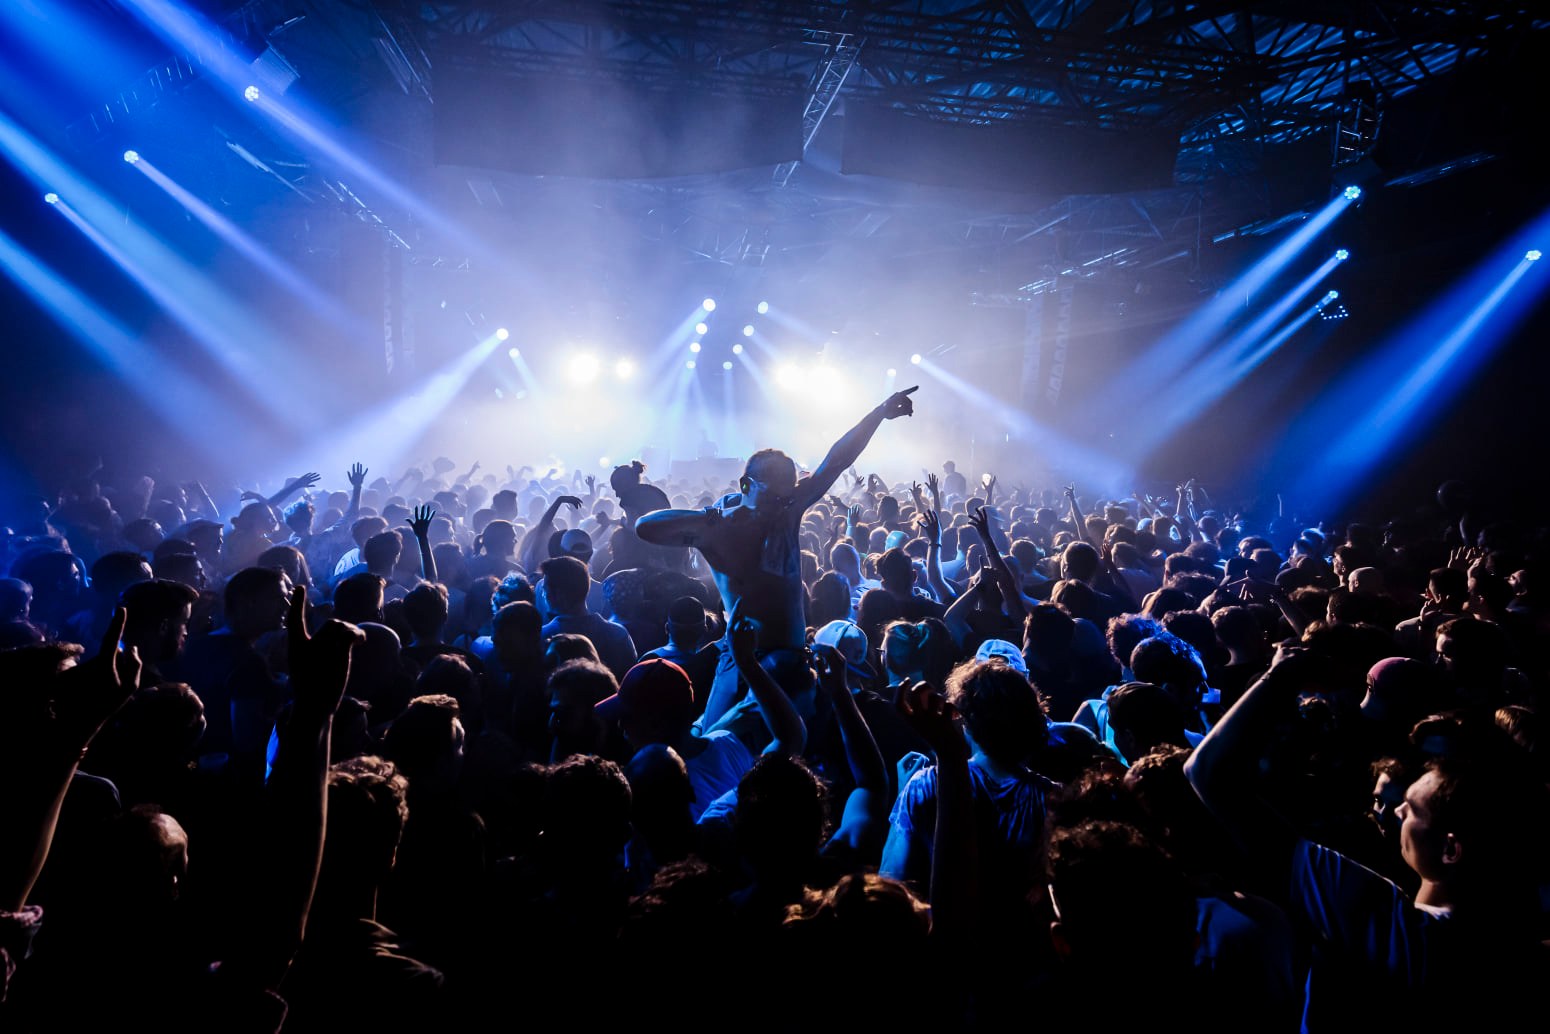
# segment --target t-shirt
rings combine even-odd
[[[684,761],[695,797],[690,809],[693,820],[698,821],[711,803],[736,788],[741,778],[754,765],[755,757],[736,735],[728,729],[714,730],[701,738],[707,747],[701,753]]]
[[[1002,780],[992,774],[975,758],[967,763],[972,784],[979,852],[981,885],[987,905],[1010,900],[1021,901],[1036,883],[1044,826],[1047,794],[1057,785],[1037,773],[1024,772]],[[903,871],[881,870],[882,875],[909,880],[924,888],[929,885],[938,789],[936,765],[930,765],[916,772],[900,792],[890,815],[891,836],[902,836],[909,841],[908,861]]]
[[[1517,1022],[1513,1002],[1499,996],[1506,987],[1530,993],[1532,979],[1546,975],[1545,949],[1527,932],[1517,941],[1454,916],[1448,910],[1415,905],[1400,887],[1338,852],[1311,842],[1300,841],[1294,851],[1290,883],[1290,913],[1313,940],[1313,967],[1308,980],[1303,1029],[1310,1032],[1356,1030],[1446,1028],[1446,1023],[1470,1021],[1480,1029],[1504,1029],[1510,1016]]]
[[[583,615],[559,615],[543,626],[542,633],[545,641],[559,634],[579,634],[588,638],[596,649],[602,662],[620,680],[636,661],[637,653],[628,631],[622,626],[609,621],[597,614],[589,612]]]

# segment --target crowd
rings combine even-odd
[[[893,485],[854,466],[881,422],[910,413],[904,392],[865,418],[810,475],[773,449],[755,454],[737,485],[683,482],[633,462],[597,478],[438,460],[389,481],[356,464],[333,487],[312,472],[221,509],[204,487],[97,470],[46,498],[11,501],[0,573],[0,1028],[21,1031],[133,1028],[259,1031],[446,1029],[465,1023],[602,1025],[652,1017],[681,1025],[840,1029],[875,1023],[1132,1029],[1170,1015],[1194,1029],[1345,1030],[1458,1020],[1504,1025],[1547,971],[1546,748],[1541,746],[1550,611],[1536,583],[1550,538],[1448,483],[1432,508],[1381,524],[1336,524],[1209,496],[1200,484],[1109,500],[954,469]]]

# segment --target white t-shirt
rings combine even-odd
[[[686,759],[685,764],[695,796],[690,810],[695,822],[710,804],[728,791],[734,789],[742,777],[754,764],[755,757],[735,734],[728,729],[714,730],[701,738],[706,744],[706,749],[693,758]]]

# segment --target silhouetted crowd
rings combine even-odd
[[[738,509],[770,479],[752,460],[741,485],[677,480],[629,463],[602,479],[525,468],[492,474],[440,459],[390,480],[363,469],[291,479],[268,497],[97,470],[50,497],[10,503],[0,574],[0,1030],[440,1031],[650,1022],[667,1028],[846,1029],[905,1023],[955,1029],[1138,1029],[1169,1017],[1182,1029],[1361,1031],[1458,1020],[1486,1029],[1533,1021],[1550,907],[1543,717],[1550,674],[1547,530],[1451,481],[1426,508],[1381,524],[1327,524],[1262,501],[1215,500],[1193,482],[1112,500],[987,475],[972,483],[950,463],[921,483],[889,484],[851,469],[792,520],[785,556],[769,531],[763,572],[789,581],[802,603],[806,646],[762,640],[757,593],[725,614],[711,544],[643,533],[662,510],[758,523],[770,504]]]

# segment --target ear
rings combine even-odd
[[[1446,865],[1457,865],[1461,860],[1463,850],[1461,842],[1452,834],[1447,833],[1441,857],[1441,861]]]
[[[1070,958],[1072,948],[1063,931],[1063,923],[1059,920],[1052,920],[1049,928],[1051,943],[1057,955],[1064,960]]]

